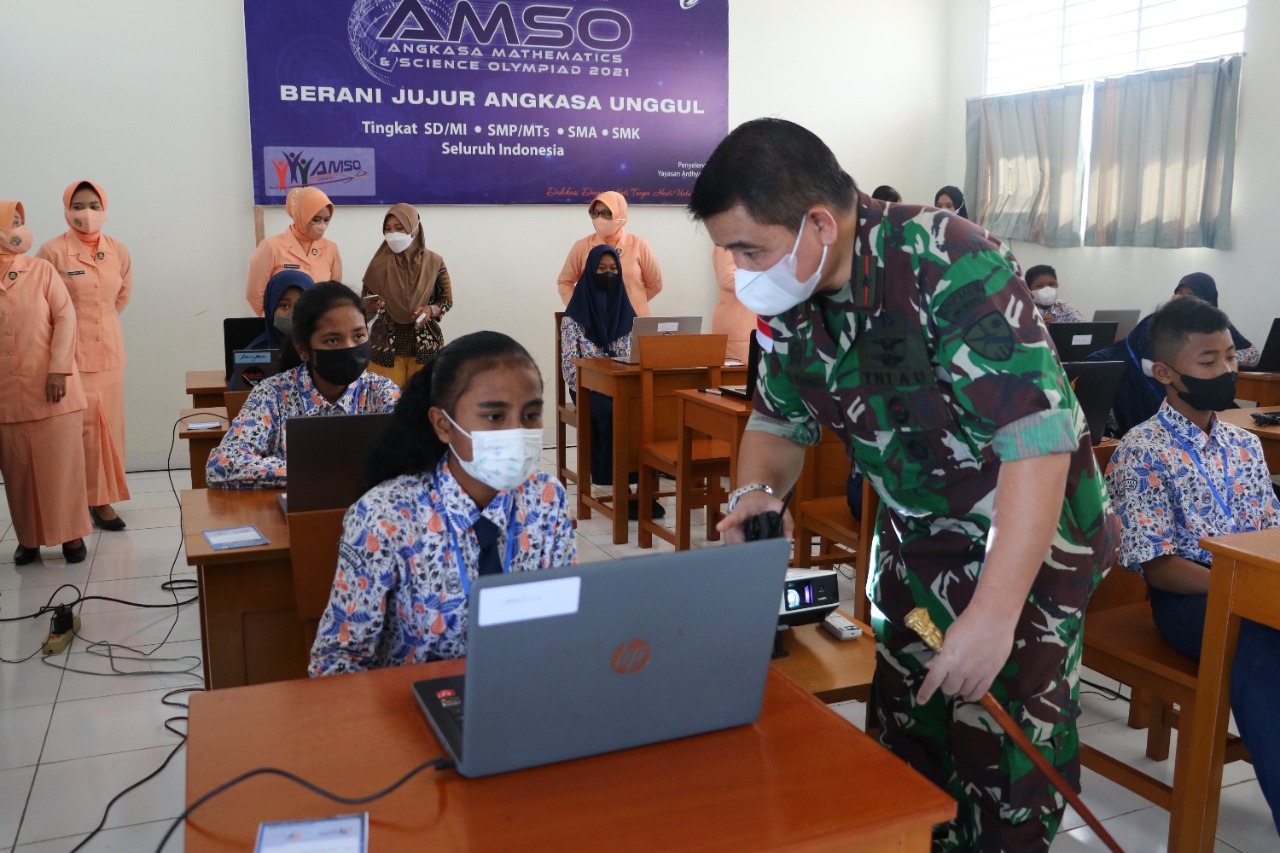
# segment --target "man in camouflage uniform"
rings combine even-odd
[[[859,192],[824,144],[806,129],[782,120],[762,119],[742,125],[718,146],[695,185],[689,209],[739,264],[738,295],[765,316],[772,331],[739,461],[736,498],[720,527],[729,542],[740,540],[743,521],[778,504],[802,467],[804,447],[818,442],[822,425],[843,437],[856,466],[883,498],[868,585],[878,656],[873,695],[884,744],[958,799],[957,819],[935,829],[934,850],[1047,851],[1065,802],[976,701],[989,689],[1064,776],[1078,787],[1078,672],[1083,612],[1093,588],[1112,561],[1118,532],[1080,410],[1012,256],[982,228],[951,214],[922,206],[887,205]],[[906,613],[925,606],[947,641],[935,657],[904,624]]]

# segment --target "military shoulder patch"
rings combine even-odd
[[[991,311],[981,316],[965,330],[963,337],[964,343],[980,356],[991,361],[1000,362],[1007,361],[1012,357],[1014,349],[1014,338],[1012,328],[1002,314],[996,311]]]
[[[978,281],[974,281],[960,287],[951,293],[940,305],[936,307],[934,313],[948,322],[955,323],[962,321],[964,317],[985,301],[986,293],[983,283]]]

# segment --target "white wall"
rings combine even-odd
[[[190,4],[143,0],[50,0],[32,4],[0,31],[0,54],[24,81],[21,97],[5,96],[6,143],[0,197],[22,199],[38,243],[65,230],[59,196],[70,181],[88,177],[103,184],[111,203],[107,232],[127,243],[134,258],[135,292],[123,319],[129,355],[126,384],[130,468],[162,466],[176,412],[185,404],[184,371],[221,367],[221,319],[248,313],[242,289],[254,236],[242,4],[235,0]],[[937,124],[947,97],[945,56],[954,39],[938,0],[791,0],[733,0],[730,9],[730,125],[765,114],[801,121],[827,140],[862,187],[891,182],[909,198],[925,199],[944,181],[944,136]],[[554,283],[570,244],[591,227],[581,207],[421,207],[429,243],[445,257],[453,278],[456,306],[443,325],[448,338],[485,327],[505,331],[529,346],[547,376],[554,375],[552,313],[561,307]],[[634,206],[627,227],[651,240],[667,285],[653,306],[658,313],[710,315],[715,299],[708,238],[678,208]],[[343,207],[338,209],[328,234],[342,249],[348,282],[357,284],[379,239],[383,208]],[[267,234],[284,230],[284,215],[272,208],[266,218]],[[174,460],[182,465],[186,449],[179,444]]]
[[[1280,298],[1274,288],[1274,264],[1270,262],[1276,245],[1276,200],[1280,195],[1280,162],[1274,154],[1274,141],[1280,134],[1280,89],[1273,83],[1280,75],[1280,3],[1255,0],[1248,7],[1238,127],[1232,219],[1233,245],[1232,249],[1074,248],[1050,249],[1030,243],[1013,242],[1013,250],[1024,268],[1044,262],[1056,268],[1064,297],[1090,316],[1098,308],[1141,308],[1146,313],[1171,296],[1177,281],[1188,272],[1203,271],[1215,276],[1220,292],[1220,305],[1242,332],[1261,348],[1274,317],[1280,316]],[[949,173],[963,175],[965,160],[963,99],[982,96],[987,0],[952,0],[952,53],[950,63],[946,154]]]

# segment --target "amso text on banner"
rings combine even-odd
[[[616,188],[638,203],[684,203],[705,158],[727,130],[727,0],[598,0],[559,4],[481,0],[280,0],[270,3],[245,2],[255,182],[257,203],[279,202],[292,186],[319,185],[338,203],[582,203],[601,190]]]

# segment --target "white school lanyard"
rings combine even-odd
[[[441,513],[446,520],[446,524],[449,528],[452,546],[455,554],[456,566],[459,572],[465,597],[468,601],[470,597],[470,583],[457,532],[447,522],[447,514]],[[516,502],[513,494],[512,499],[512,507],[506,532],[507,536],[505,555],[503,563],[503,573],[510,573],[514,552],[514,546],[516,538],[514,530],[517,512]]]
[[[1204,479],[1217,503],[1221,507],[1232,527],[1231,532],[1236,533],[1240,532],[1228,504],[1220,493],[1204,467],[1199,455],[1173,427],[1161,412],[1157,415],[1164,425],[1177,440],[1188,454]],[[1232,479],[1229,472],[1229,461],[1226,447],[1222,447],[1224,484],[1229,495],[1232,488]]]

